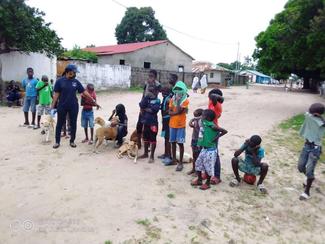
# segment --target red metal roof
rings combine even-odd
[[[98,55],[110,55],[114,54],[127,53],[135,51],[144,48],[164,43],[168,42],[168,40],[158,40],[160,41],[156,41],[140,42],[134,43],[120,44],[116,45],[104,46],[88,48],[84,48],[83,50],[87,51],[94,52]]]

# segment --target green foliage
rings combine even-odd
[[[149,220],[148,219],[144,219],[142,220],[137,220],[136,223],[140,225],[146,226],[147,227],[151,224]]]
[[[218,63],[218,65],[227,69],[232,70],[247,70],[247,69],[251,70],[255,70],[256,68],[256,66],[251,57],[247,56],[245,56],[244,59],[244,63],[242,63],[239,61],[235,61],[231,63]]]
[[[255,38],[257,47],[254,52],[253,57],[258,60],[258,69],[261,69],[263,72],[272,74],[276,79],[287,79],[292,72],[307,80],[311,78],[318,80],[325,77],[325,63],[324,59],[325,53],[325,12],[324,8],[325,4],[325,0],[289,0],[285,6],[284,10],[275,16],[266,30],[262,32]]]
[[[63,51],[61,44],[61,39],[57,36],[56,32],[50,29],[50,23],[46,23],[43,18],[45,14],[38,9],[26,5],[24,0],[1,0],[0,5],[0,53],[9,52],[13,50],[17,50],[29,53],[30,52],[40,52],[45,53],[50,56],[53,55],[60,55]]]
[[[155,17],[155,11],[150,7],[143,7],[139,8],[131,7],[126,10],[125,15],[121,21],[117,26],[115,30],[115,35],[117,39],[118,44],[126,43],[139,42],[152,41],[159,40],[163,40],[167,39],[167,35],[165,31],[158,21]]]
[[[66,57],[74,58],[79,59],[84,59],[93,62],[97,63],[97,57],[95,53],[93,52],[86,51],[82,50],[79,46],[75,45],[72,50],[69,50],[63,53],[63,56]]]

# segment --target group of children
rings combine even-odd
[[[169,83],[163,86],[157,81],[157,74],[156,70],[150,70],[139,105],[140,110],[137,125],[138,145],[140,149],[143,139],[144,153],[139,159],[148,158],[150,164],[154,162],[158,131],[158,114],[161,110],[162,124],[161,134],[164,139],[164,153],[158,157],[167,166],[176,164],[176,171],[183,171],[184,144],[186,136],[187,116],[189,105],[189,96],[186,84],[178,79],[177,75],[173,74],[170,75]],[[193,160],[193,165],[189,175],[196,174],[197,178],[190,183],[194,186],[198,186],[203,190],[209,189],[211,184],[217,184],[221,182],[221,171],[218,144],[220,138],[228,132],[220,126],[218,120],[222,114],[223,94],[220,89],[212,89],[208,95],[208,104],[207,109],[196,109],[193,114],[194,118],[190,120],[188,126],[193,129],[191,144]],[[302,201],[310,198],[310,189],[314,180],[314,171],[322,149],[322,140],[325,130],[325,121],[322,116],[325,111],[324,104],[316,103],[310,106],[309,110],[305,115],[305,120],[300,132],[301,136],[306,140],[298,162],[298,170],[306,175],[307,180],[304,186],[304,191],[300,197]],[[260,136],[253,135],[235,152],[231,162],[235,178],[229,183],[231,187],[239,186],[242,180],[238,171],[245,172],[244,181],[254,184],[256,176],[260,176],[257,182],[257,189],[263,193],[268,193],[263,183],[268,171],[268,165],[262,161],[265,153],[261,145],[262,140]],[[34,113],[32,125],[36,129],[40,127],[41,115],[50,113],[50,105],[52,101],[53,89],[46,76],[42,77],[41,81],[36,81],[33,77],[33,71],[30,67],[27,71],[28,77],[23,83],[27,96],[24,106],[25,118],[25,124],[29,125],[27,112],[30,106],[34,105],[34,92],[38,96],[38,111],[37,124],[35,124],[35,117]],[[81,95],[81,104],[82,108],[81,123],[85,133],[85,138],[82,142],[92,144],[94,132],[94,118],[93,107],[97,106],[95,90],[93,84],[88,84],[86,89],[90,97]],[[123,144],[123,138],[128,134],[128,119],[124,104],[118,104],[112,113],[108,120],[115,116],[119,118],[117,142],[117,147]],[[161,91],[162,101],[157,97]],[[177,155],[177,145],[180,151]],[[239,156],[244,152],[244,158]],[[88,126],[90,130],[90,137],[88,133]],[[32,112],[36,111],[33,106]]]

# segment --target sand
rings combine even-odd
[[[19,127],[23,120],[22,109],[1,107],[0,112],[1,121],[0,162],[1,175],[0,180],[0,243],[104,243],[110,241],[114,243],[292,243],[321,242],[325,240],[324,231],[325,221],[324,194],[312,191],[313,197],[309,202],[299,202],[298,197],[302,189],[299,187],[304,178],[297,172],[295,162],[298,155],[293,155],[284,148],[277,147],[276,154],[267,152],[266,160],[270,165],[270,173],[266,179],[265,184],[269,191],[268,196],[262,196],[253,186],[243,185],[237,189],[229,188],[228,183],[233,178],[230,163],[233,152],[249,136],[257,133],[263,135],[270,142],[268,135],[274,131],[279,122],[296,114],[304,112],[312,102],[321,101],[317,95],[266,90],[262,87],[252,87],[247,90],[243,86],[224,90],[225,97],[224,110],[220,124],[230,132],[220,142],[220,149],[222,165],[222,183],[204,192],[190,186],[191,176],[186,175],[189,165],[180,173],[175,171],[175,166],[164,167],[158,159],[153,165],[141,160],[136,165],[129,159],[117,159],[115,150],[111,144],[101,148],[99,154],[91,154],[92,147],[81,143],[83,131],[79,125],[76,142],[78,146],[75,150],[68,146],[68,140],[63,140],[61,147],[57,150],[52,149],[52,145],[42,145],[40,131]],[[129,132],[135,128],[138,111],[137,104],[142,94],[135,92],[116,92],[112,93],[100,93],[97,98],[103,109],[95,112],[95,116],[108,117],[117,103],[126,103],[129,120]],[[207,100],[205,95],[190,93],[190,118],[195,107],[206,108]],[[289,169],[283,169],[276,163],[280,156],[282,160],[288,157]],[[319,189],[325,190],[325,186],[320,171],[321,165],[317,170]],[[162,139],[159,138],[156,156],[162,153]],[[191,132],[188,128],[186,150],[191,153],[189,145]],[[281,185],[277,180],[287,178],[288,185]]]

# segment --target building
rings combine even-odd
[[[31,66],[34,70],[34,76],[37,78],[41,78],[42,75],[47,75],[51,79],[56,79],[56,57],[49,58],[46,54],[40,53],[29,53],[29,54],[17,51],[11,51],[11,52],[0,54],[0,78],[5,81],[15,80],[16,81],[20,81],[26,78],[26,69]]]
[[[232,71],[222,67],[218,65],[213,64],[209,62],[193,62],[193,66],[192,71],[194,73],[203,73],[207,75],[209,85],[210,84],[220,84],[224,85],[226,84],[226,80],[229,80],[232,76]]]
[[[270,84],[272,80],[273,79],[269,76],[254,70],[245,70],[240,72],[240,75],[247,75],[249,77],[249,81],[255,83],[266,84]]]
[[[178,72],[191,72],[193,57],[192,57],[170,41],[168,40],[163,40],[159,41],[143,42],[105,46],[86,48],[83,50],[97,53],[98,59],[98,63],[102,64],[119,65],[129,65],[136,68],[151,69],[164,70]]]

